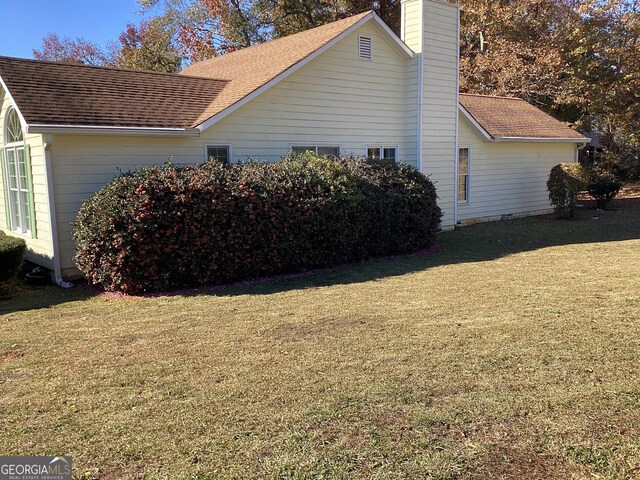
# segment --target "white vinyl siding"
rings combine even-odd
[[[212,142],[223,141],[233,142],[234,159],[256,158],[276,162],[293,146],[340,146],[340,155],[366,155],[366,146],[373,144],[401,145],[405,139],[405,87],[402,81],[410,62],[392,47],[373,24],[368,23],[339,42],[326,52],[203,133],[203,137]],[[376,50],[371,62],[359,62],[358,39],[360,35],[370,37]]]
[[[421,84],[418,76],[412,77],[412,68],[407,71],[407,147],[413,147],[411,138],[417,138],[418,134],[412,130],[411,122],[417,125],[420,118],[422,123],[420,172],[429,176],[435,183],[439,199],[439,205],[443,211],[442,224],[443,228],[451,228],[454,224],[455,205],[457,144],[456,137],[456,130],[458,95],[458,6],[446,1],[409,0],[402,3],[402,31],[405,43],[417,53],[413,63],[416,73],[421,69],[422,73],[421,92],[417,86]],[[412,105],[420,106],[420,110],[414,110]]]
[[[504,215],[520,215],[550,212],[550,207],[546,183],[551,168],[561,162],[574,162],[576,144],[570,143],[512,143],[483,141],[479,134],[461,117],[459,129],[460,145],[471,145],[472,185],[471,201],[467,204],[459,204],[458,209],[458,220],[462,222],[497,219]]]

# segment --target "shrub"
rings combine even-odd
[[[234,281],[329,266],[389,254],[408,252],[428,246],[438,229],[441,215],[433,184],[413,168],[382,161],[375,162],[354,158],[336,160],[305,154],[301,156],[289,156],[276,163],[249,162],[242,165],[225,166],[213,160],[196,167],[177,167],[169,164],[130,172],[116,178],[83,204],[75,225],[76,263],[90,281],[107,289],[132,293]]]
[[[8,280],[15,276],[18,272],[23,263],[26,249],[26,244],[24,240],[19,238],[8,236],[2,232],[0,232],[0,283]]]
[[[574,216],[577,200],[578,193],[586,189],[589,180],[587,171],[580,164],[574,163],[561,163],[552,168],[547,184],[550,202],[554,207],[556,214],[561,218],[570,218]]]
[[[618,194],[623,185],[623,183],[612,173],[598,168],[594,168],[589,173],[589,183],[587,189],[588,193],[596,200],[597,208],[602,209],[606,208],[614,197]]]

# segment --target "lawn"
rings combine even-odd
[[[0,453],[5,454],[72,454],[77,478],[483,478],[638,478],[640,467],[640,206],[620,202],[615,211],[583,210],[574,222],[537,218],[472,226],[441,235],[442,249],[436,253],[381,260],[290,279],[156,298],[117,297],[79,288],[64,291],[53,287],[25,289],[13,300],[0,303]]]

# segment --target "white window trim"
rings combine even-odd
[[[204,155],[205,161],[209,161],[208,152],[209,147],[220,148],[227,148],[229,153],[228,154],[228,165],[230,165],[235,162],[233,162],[233,154],[232,145],[230,144],[205,144],[204,147]]]
[[[17,109],[12,106],[5,111],[5,122],[2,126],[3,143],[0,145],[3,151],[4,170],[7,178],[3,178],[3,187],[7,192],[8,203],[5,207],[9,213],[10,223],[7,227],[12,234],[31,239],[34,238],[30,222],[26,222],[26,216],[15,211],[14,203],[11,198],[12,192],[18,195],[18,202],[22,210],[24,206],[20,199],[22,192],[30,197],[34,193],[29,190],[29,183],[22,188],[20,176],[20,154],[25,155],[26,145],[26,136],[24,127],[21,116]],[[15,111],[19,119],[23,137],[22,141],[7,143],[3,142],[7,137],[7,122],[8,115],[11,110]],[[18,189],[16,193],[11,187],[11,172],[9,162],[9,151],[13,149],[16,165],[16,180]],[[13,229],[13,226],[19,224],[19,215],[27,224],[23,230],[18,227]],[[30,162],[30,158],[25,158],[25,162]],[[26,167],[28,176],[30,169]],[[32,201],[27,197],[27,202]]]
[[[342,145],[334,143],[321,143],[310,142],[306,143],[289,143],[289,152],[291,152],[294,147],[312,147],[316,150],[314,152],[317,156],[318,147],[329,147],[338,149],[338,157],[342,156]]]
[[[371,62],[373,61],[373,37],[372,37],[368,35],[358,35],[358,57],[360,61]],[[370,58],[364,58],[360,55],[360,51],[361,41],[362,38],[365,38],[369,40],[370,44]]]
[[[383,151],[384,149],[388,149],[392,148],[395,149],[396,158],[395,159],[396,163],[400,163],[400,150],[399,145],[387,144],[374,144],[372,145],[367,145],[365,149],[365,158],[368,158],[368,150],[371,148],[377,148],[381,149],[381,159],[383,159],[382,156],[384,152]]]
[[[456,185],[460,184],[459,183],[459,179],[460,175],[459,170],[459,154],[460,150],[464,149],[468,149],[468,164],[467,183],[467,191],[466,200],[459,200],[456,198],[458,205],[467,205],[471,203],[471,183],[472,165],[473,151],[471,145],[459,145],[456,154]],[[459,186],[455,188],[458,190]],[[459,192],[456,194],[459,195]]]

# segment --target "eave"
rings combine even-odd
[[[27,124],[26,129],[26,133],[51,134],[68,134],[91,135],[99,134],[116,135],[143,136],[187,137],[198,137],[200,133],[199,129],[190,128],[143,127],[102,126],[94,125],[60,125],[38,124]]]
[[[513,142],[542,143],[546,142],[559,143],[576,143],[585,144],[591,142],[591,140],[587,138],[583,137],[574,138],[568,137],[569,138],[547,137],[517,137],[499,136],[495,136],[492,141],[497,142]]]

